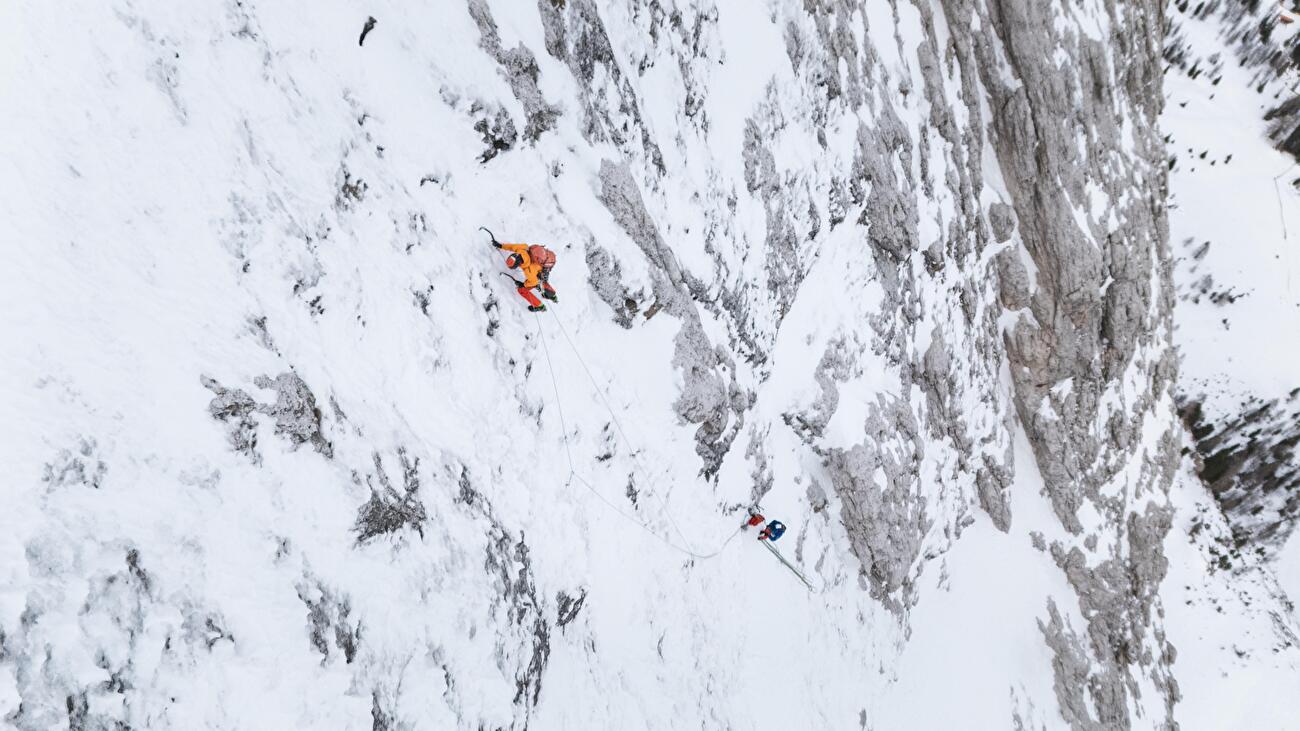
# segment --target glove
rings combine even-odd
[[[502,248],[502,244],[494,239],[494,240],[491,241],[491,245],[493,245],[496,249],[500,249]]]

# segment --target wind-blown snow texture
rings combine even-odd
[[[1164,131],[1167,11],[1158,2],[636,2],[467,0],[432,4],[118,2],[15,5],[0,28],[5,119],[3,312],[6,511],[0,517],[0,712],[16,728],[1072,728],[1288,728],[1300,669],[1295,613],[1263,557],[1239,550],[1240,523],[1226,520],[1178,409],[1200,400],[1180,379],[1174,328],[1187,317],[1180,231],[1199,224],[1174,208]],[[558,252],[559,305],[536,317],[512,291],[480,225],[511,241],[544,242]],[[738,528],[753,504],[791,526],[778,548],[813,582],[811,593]],[[1246,174],[1257,183],[1276,159],[1260,129]],[[1194,375],[1195,343],[1177,335]]]

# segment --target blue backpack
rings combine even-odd
[[[777,541],[784,533],[786,529],[785,525],[779,521],[773,520],[765,527],[770,541]]]

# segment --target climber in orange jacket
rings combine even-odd
[[[511,252],[506,261],[507,267],[518,270],[524,275],[524,280],[520,281],[510,277],[515,282],[518,294],[529,303],[529,311],[534,312],[545,311],[545,307],[530,290],[540,288],[542,298],[558,303],[558,294],[548,281],[549,275],[557,259],[556,255],[546,247],[539,245],[520,244],[499,242],[493,237],[491,243],[495,248]]]

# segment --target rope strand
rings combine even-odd
[[[571,484],[575,479],[585,488],[611,509],[661,542],[677,551],[696,559],[708,559],[719,555],[742,530],[744,526],[737,527],[723,542],[717,549],[710,553],[698,553],[689,547],[689,542],[682,536],[688,547],[679,546],[663,536],[604,496],[588,481],[577,473],[572,453],[553,363],[550,355],[540,316],[535,319],[548,366],[548,372],[551,379],[556,400],[556,409],[560,419],[564,444],[570,469],[566,485]],[[606,407],[614,417],[613,411],[606,401]],[[565,333],[565,338],[573,348],[572,342]],[[574,347],[575,354],[582,363],[580,355]],[[676,527],[670,513],[669,520]],[[676,532],[681,535],[679,527]],[[618,426],[621,435],[623,430]],[[589,369],[587,376],[591,377]],[[584,371],[587,366],[583,363]],[[601,400],[605,401],[602,393]],[[560,329],[564,332],[561,324]]]
[[[640,458],[638,453],[632,446],[615,411],[608,401],[601,386],[594,377],[581,354],[558,316],[555,317],[556,324],[581,366],[593,388],[608,412],[623,443],[635,465],[643,475],[649,475],[650,472]],[[691,542],[681,530],[667,504],[667,497],[659,498],[655,490],[650,489],[648,493],[660,503],[660,514],[665,515],[678,536],[687,546],[691,546]],[[651,478],[649,488],[655,488],[659,482]]]
[[[540,318],[535,315],[535,321],[548,365],[548,371],[551,378],[556,401],[556,407],[560,419],[565,448],[570,468],[571,476],[574,469],[574,462],[568,438],[568,434],[560,398],[557,382],[554,375],[554,370],[549,352],[549,348],[545,337]]]

